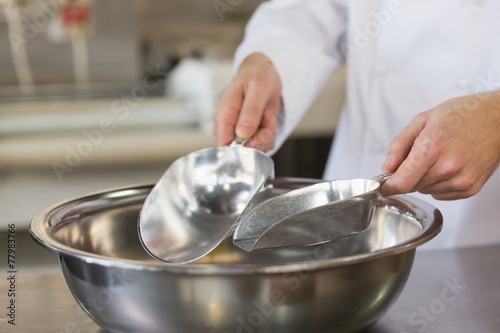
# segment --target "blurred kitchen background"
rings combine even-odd
[[[26,0],[0,0],[0,230],[3,249],[7,224],[16,223],[20,260],[44,263],[39,258],[47,254],[30,240],[27,232],[30,220],[39,211],[62,200],[106,188],[156,181],[172,161],[195,150],[212,146],[211,119],[218,99],[231,77],[232,56],[244,33],[245,24],[261,1],[235,0],[131,1],[109,0],[104,1]],[[321,177],[344,95],[344,70],[333,77],[292,136],[274,157],[277,176]]]

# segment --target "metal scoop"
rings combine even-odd
[[[251,251],[255,249],[319,244],[357,233],[367,229],[370,224],[374,210],[379,187],[393,173],[376,176],[372,180],[362,179],[351,179],[323,182],[287,192],[269,199],[244,212],[237,220],[238,225],[233,236],[233,243],[246,251]]]
[[[149,194],[141,210],[138,225],[139,237],[143,246],[150,255],[161,261],[169,263],[188,263],[203,257],[211,251],[234,231],[236,220],[246,207],[250,208],[258,202],[254,200],[263,200],[267,197],[266,193],[271,189],[274,166],[272,159],[261,151],[247,147],[235,141],[228,147],[209,148],[196,151],[177,160],[170,166]]]

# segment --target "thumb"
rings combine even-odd
[[[410,152],[415,140],[423,129],[427,121],[428,115],[427,111],[416,116],[407,127],[392,139],[386,159],[381,168],[383,173],[392,172],[398,169],[398,168],[406,158]]]

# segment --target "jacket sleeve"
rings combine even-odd
[[[247,25],[244,39],[236,51],[233,68],[237,69],[246,57],[252,53],[257,52],[263,53],[271,60],[280,76],[283,87],[282,95],[284,104],[283,116],[280,120],[281,125],[278,133],[275,147],[269,154],[273,154],[282,144],[297,125],[330,77],[344,60],[344,55],[341,47],[346,29],[347,12],[345,0],[274,0],[260,5],[257,9]]]

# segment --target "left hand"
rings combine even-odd
[[[240,140],[249,139],[245,146],[265,151],[269,151],[274,147],[276,134],[278,127],[278,117],[281,106],[281,100],[282,84],[279,75],[270,59],[262,53],[253,53],[246,58],[240,66],[233,79],[220,100],[216,111],[214,125],[214,134],[218,146],[228,145],[235,137]]]
[[[428,194],[439,200],[451,200],[467,198],[476,194],[500,164],[500,92],[492,92],[484,94],[453,98],[428,111],[417,115],[404,130],[392,140],[387,158],[382,167],[383,172],[397,171],[384,184],[381,189],[382,195],[390,195],[417,191]]]

